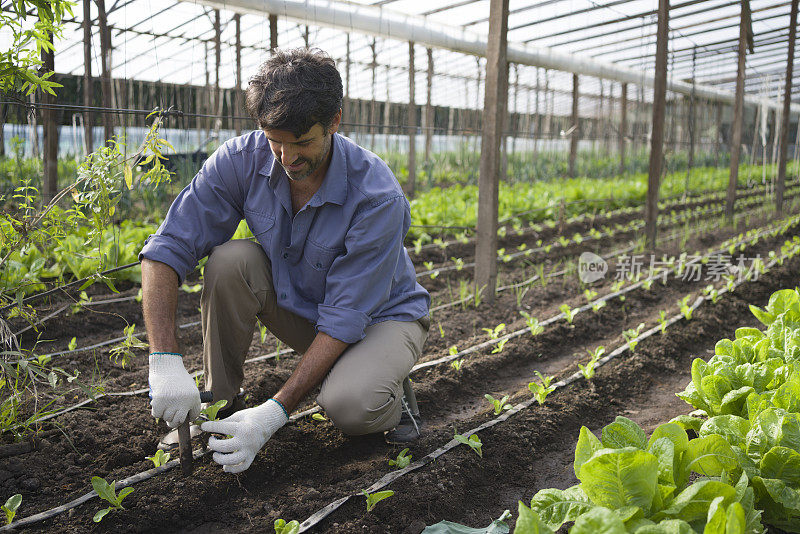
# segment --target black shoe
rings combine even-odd
[[[178,429],[175,428],[161,438],[158,443],[157,449],[167,451],[171,451],[178,448],[179,444]],[[234,413],[245,408],[244,397],[244,393],[239,393],[234,399],[231,406],[226,406],[218,412],[217,419],[223,419],[228,417]],[[192,424],[190,427],[190,435],[192,439],[200,435],[202,431],[199,426]]]
[[[401,417],[399,422],[395,428],[384,433],[386,443],[391,444],[402,445],[410,443],[420,438],[423,422],[418,410],[413,414],[410,408],[405,396],[401,400],[402,406]]]

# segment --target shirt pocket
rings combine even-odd
[[[268,214],[245,209],[244,213],[247,224],[253,234],[265,250],[269,250],[271,242],[272,232],[275,222],[275,218]]]
[[[341,253],[342,249],[333,249],[317,244],[310,240],[306,240],[302,258],[299,264],[300,271],[302,275],[301,287],[298,288],[300,292],[313,301],[319,303],[323,302],[325,295],[325,288],[328,272],[333,262]]]

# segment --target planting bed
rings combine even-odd
[[[756,323],[746,304],[763,305],[775,289],[797,285],[800,258],[796,257],[713,302],[704,302],[690,322],[681,321],[640,343],[634,354],[626,352],[602,367],[591,382],[580,380],[551,394],[544,405],[525,409],[480,434],[484,458],[461,446],[387,486],[396,493],[367,514],[363,497],[354,497],[313,528],[321,532],[420,532],[424,525],[447,519],[482,527],[543,487],[566,487],[575,483],[571,465],[575,440],[581,424],[596,430],[623,413],[648,429],[692,409],[674,396],[688,381],[691,358],[705,356],[719,338],[731,337],[736,327]],[[382,436],[345,437],[329,423],[305,417],[279,431],[242,476],[226,475],[207,455],[197,462],[195,473],[187,479],[176,468],[137,484],[124,502],[126,510],[110,513],[99,525],[92,522],[93,513],[105,506],[96,498],[53,518],[25,527],[31,531],[204,532],[269,532],[275,518],[303,520],[338,498],[359,493],[393,469],[387,463],[400,449],[384,445]],[[667,283],[635,288],[609,300],[599,312],[581,311],[571,325],[559,318],[535,338],[527,332],[510,340],[499,353],[491,354],[493,345],[463,357],[458,371],[446,363],[424,367],[411,375],[426,422],[424,437],[410,448],[415,460],[449,442],[455,430],[462,433],[495,417],[483,394],[510,395],[512,404],[532,396],[526,387],[537,371],[562,379],[575,371],[599,345],[610,350],[625,343],[621,331],[642,324],[657,326],[662,309],[669,317],[679,312],[676,302],[691,293],[691,302],[710,281],[687,281],[669,275]],[[146,394],[117,397],[105,396],[81,409],[54,418],[46,424],[47,433],[30,452],[0,459],[0,485],[5,495],[23,494],[18,519],[58,506],[90,491],[92,475],[117,481],[153,467],[147,459],[165,428],[151,418]],[[506,323],[505,333],[526,328],[520,309],[542,321],[558,315],[561,304],[576,308],[587,303],[575,274],[532,285],[519,300],[513,291],[501,292],[493,305],[449,307],[433,314],[433,323],[420,364],[446,356],[454,344],[458,351],[488,341],[484,329]],[[123,325],[142,322],[135,300],[52,318],[41,328],[39,353],[63,350],[73,336],[81,346],[120,336]],[[53,356],[53,363],[101,380],[107,394],[147,387],[147,362],[142,352],[124,369],[110,362],[106,350]],[[286,355],[246,365],[248,406],[265,401],[289,375],[298,357]],[[665,244],[657,255],[718,248],[741,231],[722,228],[690,237],[681,250],[674,241]],[[766,257],[799,232],[797,221],[777,235],[743,241],[743,255]],[[201,336],[198,326],[180,330],[189,371],[200,369]],[[197,322],[199,293],[181,295],[179,324]],[[501,279],[519,281],[531,276],[531,267],[522,260],[501,264]],[[631,236],[621,235],[582,248],[605,253],[627,245]],[[453,300],[445,282],[421,277],[439,302]],[[612,292],[616,265],[611,261],[607,278],[590,286],[600,297]],[[261,341],[256,332],[251,356],[269,353],[277,347],[272,337]],[[65,398],[56,398],[55,409],[86,399],[77,390]],[[776,227],[776,222],[753,213],[749,227]],[[564,253],[553,251],[553,259],[544,254],[536,260],[550,264]],[[30,346],[36,338],[27,332],[22,339]],[[135,296],[137,287],[126,287],[122,293]],[[453,283],[469,274],[459,271],[449,283]],[[529,247],[542,237],[529,236]]]

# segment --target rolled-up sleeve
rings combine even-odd
[[[389,300],[396,268],[403,255],[403,240],[410,224],[410,215],[407,201],[403,195],[388,199],[357,214],[345,238],[345,253],[334,260],[326,278],[324,302],[318,306],[319,318],[316,325],[318,330],[347,343],[354,343],[365,337],[365,329],[370,322],[373,313]]]
[[[172,204],[165,219],[155,234],[149,236],[139,255],[139,259],[145,258],[165,263],[174,269],[182,283],[185,277],[212,248],[230,239],[242,218],[242,194],[236,167],[227,145],[223,145],[209,157],[193,180],[181,192]]]

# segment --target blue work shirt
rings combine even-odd
[[[410,226],[410,206],[392,172],[380,158],[339,134],[333,134],[331,162],[322,184],[306,205],[293,216],[288,176],[273,155],[264,132],[258,130],[227,141],[211,155],[191,182],[176,198],[157,232],[147,239],[139,257],[162,262],[173,268],[181,281],[216,246],[230,240],[242,218],[246,221],[271,262],[274,286],[279,306],[309,320],[318,330],[347,343],[354,343],[363,338],[366,327],[386,320],[414,321],[428,314],[430,298],[426,290],[416,282],[415,269],[402,242]]]

